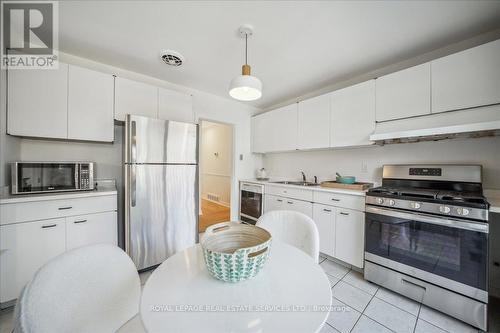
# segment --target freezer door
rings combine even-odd
[[[125,163],[158,163],[181,164],[197,164],[198,139],[197,139],[198,125],[193,124],[129,115],[126,117]]]
[[[126,249],[139,270],[159,264],[172,255],[195,244],[198,227],[197,165],[126,165],[126,172],[127,180]]]

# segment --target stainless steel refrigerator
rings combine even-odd
[[[198,236],[198,125],[185,123],[128,115],[126,119],[125,134],[125,248],[139,270],[160,264],[171,255],[195,244]]]

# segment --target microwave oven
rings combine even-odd
[[[15,195],[20,194],[27,194],[75,191],[88,191],[94,189],[94,162],[13,162],[11,165],[11,193]]]

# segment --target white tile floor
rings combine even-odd
[[[320,257],[320,265],[328,276],[332,286],[333,308],[321,333],[365,333],[390,332],[413,333],[444,333],[481,332],[469,325],[418,303],[412,300],[366,281],[361,274],[337,263]]]
[[[334,307],[320,333],[381,333],[398,332],[421,333],[446,333],[481,332],[476,329],[462,322],[388,290],[379,287],[363,279],[362,274],[332,261],[321,258],[320,265],[327,274],[331,284],[333,298],[332,303]],[[13,312],[12,308],[0,312],[0,333],[12,333],[12,318]],[[142,286],[147,280],[153,271],[148,271],[140,274]]]

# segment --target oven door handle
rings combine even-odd
[[[370,206],[366,206],[365,210],[367,214],[370,213],[387,216],[403,219],[405,219],[432,224],[467,230],[480,232],[485,233],[489,233],[489,228],[487,223],[475,222],[470,221],[470,222],[459,220],[426,215],[418,213],[409,213],[390,209],[380,208]],[[398,224],[403,223],[400,221],[392,221],[388,222],[383,222],[386,223]]]

